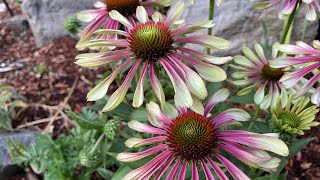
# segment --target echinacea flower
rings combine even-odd
[[[280,10],[280,14],[283,15],[289,15],[293,12],[297,5],[298,6],[299,6],[301,1],[306,7],[306,19],[310,21],[315,21],[317,16],[315,7],[319,10],[320,7],[319,0],[259,0],[257,5],[256,6],[257,9],[267,8],[275,5],[279,5],[281,6]]]
[[[282,52],[294,55],[300,55],[302,56],[288,57],[284,57],[274,60],[270,62],[270,66],[277,68],[282,68],[291,66],[296,65],[302,65],[304,66],[295,67],[293,71],[286,74],[279,80],[284,86],[286,88],[291,88],[301,81],[303,80],[306,81],[295,94],[296,98],[304,94],[310,90],[318,81],[320,77],[319,66],[320,68],[320,41],[313,41],[313,48],[306,43],[299,41],[294,45],[279,45],[278,48]],[[319,85],[312,95],[311,101],[315,104],[320,105],[320,88]]]
[[[136,121],[129,121],[128,126],[133,130],[144,133],[152,134],[153,136],[147,139],[133,138],[129,139],[124,143],[129,147],[139,147],[145,145],[157,144],[155,146],[144,151],[135,153],[127,152],[121,153],[116,156],[118,160],[124,162],[133,162],[152,155],[156,156],[143,166],[132,171],[123,178],[124,180],[143,179],[160,179],[167,170],[169,172],[166,179],[184,179],[188,168],[192,168],[192,180],[199,180],[199,168],[203,170],[207,179],[214,179],[214,173],[221,179],[228,179],[226,174],[217,163],[221,163],[235,179],[249,179],[249,177],[230,161],[221,155],[223,151],[233,156],[247,164],[267,171],[275,171],[280,163],[280,158],[272,157],[265,151],[269,151],[284,156],[288,156],[288,148],[285,143],[272,134],[260,134],[239,130],[223,130],[220,128],[238,121],[246,121],[250,118],[249,114],[242,110],[233,108],[224,111],[213,117],[208,116],[213,108],[219,103],[225,101],[229,95],[228,89],[221,89],[214,94],[209,100],[205,107],[199,102],[195,111],[191,110],[186,107],[177,107],[178,110],[172,108],[174,116],[165,114],[161,111],[159,106],[153,102],[147,103],[147,109],[149,113],[149,121],[151,125],[146,124]]]
[[[186,25],[176,29],[169,28],[179,17],[183,11],[183,3],[179,2],[168,12],[167,18],[162,17],[160,13],[153,14],[153,21],[149,20],[146,10],[141,6],[138,7],[136,16],[140,23],[138,24],[131,22],[117,11],[112,11],[109,13],[110,17],[124,25],[128,30],[128,32],[110,29],[97,31],[96,33],[102,34],[119,34],[127,38],[125,39],[109,40],[101,39],[88,41],[85,45],[91,47],[116,46],[115,50],[105,52],[82,54],[76,57],[78,65],[86,67],[96,67],[115,62],[120,63],[125,57],[130,59],[125,61],[109,76],[89,92],[87,97],[89,101],[94,101],[103,98],[107,92],[110,85],[117,75],[126,67],[132,65],[123,83],[111,96],[103,110],[108,111],[117,107],[123,100],[130,86],[131,82],[139,67],[142,66],[140,77],[134,94],[132,106],[137,107],[142,106],[144,99],[144,83],[146,74],[149,74],[150,82],[156,96],[162,105],[166,103],[164,93],[157,75],[157,68],[163,68],[167,73],[173,85],[175,93],[175,103],[190,107],[193,103],[193,95],[201,99],[207,98],[207,91],[203,79],[212,82],[219,82],[226,79],[226,74],[223,69],[213,64],[223,64],[231,60],[233,57],[215,57],[198,52],[191,49],[175,45],[175,43],[182,44],[188,43],[201,45],[211,49],[223,49],[228,48],[230,43],[226,40],[214,36],[204,35],[196,35],[184,36],[198,30],[205,29],[213,26],[213,22],[208,20],[195,25]],[[186,62],[193,67],[193,69],[183,63]]]
[[[255,46],[255,50],[257,55],[252,52],[248,47],[244,47],[242,50],[245,56],[241,56],[239,55],[234,57],[234,60],[237,65],[230,65],[235,71],[232,75],[232,77],[239,80],[234,81],[234,84],[241,86],[248,86],[237,93],[240,95],[244,95],[250,92],[254,89],[258,89],[257,90],[254,97],[254,102],[259,105],[260,105],[261,109],[266,109],[271,106],[275,106],[277,100],[280,95],[283,104],[286,104],[287,98],[287,92],[285,88],[281,84],[279,81],[284,74],[284,69],[280,68],[272,68],[269,64],[270,60],[276,59],[278,55],[278,51],[275,44],[273,45],[271,58],[269,59],[266,57],[262,46],[258,42]]]
[[[99,29],[112,29],[116,30],[119,29],[119,22],[110,18],[109,14],[112,10],[116,10],[128,18],[133,22],[137,6],[144,6],[149,16],[153,15],[154,11],[150,6],[159,5],[168,6],[171,4],[171,0],[153,0],[145,2],[141,2],[141,0],[104,0],[104,2],[97,1],[94,5],[97,9],[95,10],[87,10],[83,11],[78,14],[78,19],[84,22],[91,22],[83,31],[80,36],[80,39],[76,47],[81,49],[81,44],[89,40],[92,36],[95,31]],[[107,35],[99,35],[95,38],[104,39],[113,39],[117,37],[113,34]]]
[[[287,103],[284,108],[279,99],[275,108],[271,108],[272,118],[271,126],[275,132],[280,134],[284,139],[291,139],[292,135],[296,134],[299,135],[304,135],[304,131],[308,130],[312,127],[317,126],[320,124],[319,122],[314,121],[317,113],[320,112],[316,105],[309,106],[310,99],[307,97],[301,97],[296,100],[295,101],[293,96],[290,96]]]

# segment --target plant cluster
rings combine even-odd
[[[294,18],[297,10],[302,7],[307,6],[306,20],[314,20],[316,16],[315,6],[319,6],[319,0],[263,0],[255,2],[257,8],[280,7],[280,17],[284,19],[284,29],[278,42],[263,45],[256,43],[253,48],[244,46],[241,54],[234,56],[216,57],[211,54],[212,50],[227,49],[232,42],[212,35],[214,6],[224,2],[211,0],[209,19],[195,24],[185,24],[181,18],[185,5],[180,1],[173,5],[170,0],[140,1],[136,0],[107,0],[95,3],[97,9],[80,12],[77,18],[90,24],[80,33],[80,39],[76,47],[80,50],[89,49],[89,53],[78,54],[75,63],[83,67],[94,68],[107,66],[109,70],[87,95],[88,101],[96,101],[95,105],[89,107],[79,114],[68,112],[69,116],[78,123],[70,135],[62,136],[55,140],[43,135],[34,146],[28,148],[11,142],[15,150],[21,148],[15,162],[29,164],[36,173],[44,173],[47,180],[52,175],[62,175],[58,179],[76,178],[80,174],[87,178],[92,172],[97,178],[116,179],[230,179],[285,179],[286,173],[282,171],[287,161],[313,139],[303,138],[304,132],[319,124],[316,119],[320,102],[319,69],[320,42],[315,40],[312,46],[300,41],[295,45],[289,45]],[[199,45],[207,49],[207,54],[184,45]],[[208,29],[208,34],[193,34]],[[225,73],[230,66],[231,78]],[[52,148],[41,148],[48,143]],[[164,7],[170,7],[166,13]],[[253,105],[253,109],[247,108]]]

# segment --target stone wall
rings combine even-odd
[[[22,6],[23,13],[26,14],[29,24],[35,37],[37,46],[39,47],[51,42],[55,39],[60,37],[66,35],[63,25],[64,19],[69,16],[74,16],[78,12],[82,10],[89,9],[93,9],[93,3],[97,0],[24,0]]]
[[[269,28],[270,41],[276,41],[279,37],[282,31],[283,21],[278,18],[278,9],[276,8],[261,10],[254,10],[252,0],[223,0],[220,6],[215,8],[215,22],[214,33],[215,35],[226,39],[231,42],[231,48],[222,54],[235,54],[239,53],[244,44],[250,47],[256,42],[260,42],[264,40],[263,35],[263,30],[261,20],[265,22]],[[202,21],[208,18],[208,12],[209,0],[195,0],[194,5],[190,5],[189,0],[184,0],[186,4],[184,15],[187,24]],[[300,40],[304,30],[305,18],[305,14],[304,7],[301,7],[297,15],[292,36],[294,41]],[[305,33],[305,42],[311,42],[316,37],[318,28],[318,21],[308,22]],[[202,50],[198,47],[193,47]],[[201,33],[207,33],[205,31]]]

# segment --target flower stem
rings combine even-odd
[[[92,154],[94,153],[101,142],[104,138],[105,136],[103,133],[96,142],[93,147],[90,151],[89,153]]]
[[[292,26],[294,18],[295,15],[299,5],[299,2],[298,2],[295,7],[293,11],[289,16],[287,20],[285,21],[285,25],[283,30],[282,33],[281,38],[279,42],[280,44],[284,44],[287,38],[288,33],[289,35],[290,27]]]
[[[215,4],[215,0],[210,0],[209,13],[209,17],[208,19],[213,21],[214,19],[214,10],[215,10],[214,8]],[[212,28],[209,28],[208,31],[208,35],[212,35]],[[207,54],[210,54],[210,48],[207,49]]]

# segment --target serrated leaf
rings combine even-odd
[[[67,113],[70,117],[71,118],[75,120],[81,128],[86,129],[96,129],[101,130],[103,128],[104,122],[100,121],[92,121],[85,119],[70,111],[67,112]]]

